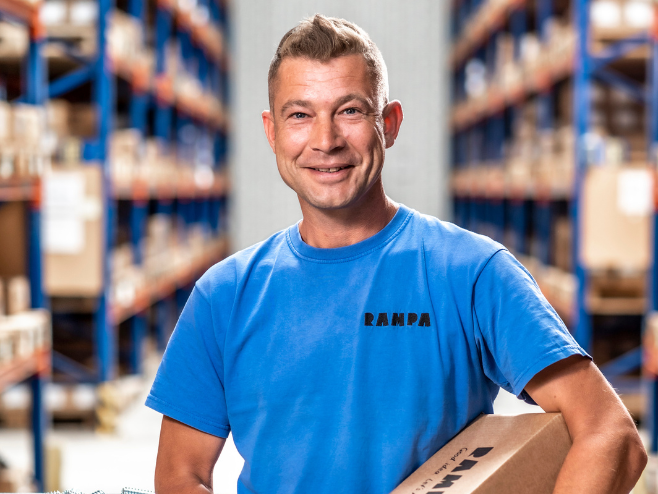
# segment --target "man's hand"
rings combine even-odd
[[[549,366],[533,378],[526,387],[526,392],[547,412],[562,412],[573,443],[558,477],[554,494],[578,493],[583,494],[628,494],[637,482],[647,462],[647,455],[631,418],[618,396],[595,365],[583,357],[575,356]]]
[[[157,494],[203,494],[212,493],[212,475],[215,464],[225,443],[225,439],[202,432],[168,417],[164,415],[161,429],[155,474],[155,490]]]

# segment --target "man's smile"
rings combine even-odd
[[[354,168],[354,165],[343,164],[345,165],[323,166],[315,166],[317,167],[309,166],[304,166],[306,169],[322,173],[331,174],[337,173],[341,171],[349,169]]]
[[[340,167],[332,168],[311,168],[314,170],[325,173],[334,173],[348,168],[352,166],[351,165],[349,166]]]

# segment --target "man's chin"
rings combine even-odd
[[[314,209],[329,212],[349,208],[355,203],[354,198],[350,197],[333,197],[329,198],[305,197],[299,195],[301,204]]]

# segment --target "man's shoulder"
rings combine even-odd
[[[273,234],[269,238],[237,252],[210,267],[197,283],[198,287],[209,296],[210,291],[214,292],[218,289],[230,289],[234,291],[236,284],[255,265],[265,263],[276,258],[284,248],[289,250],[287,246],[287,236],[288,228]]]
[[[413,235],[422,240],[422,247],[427,255],[452,262],[473,263],[479,263],[487,260],[497,252],[506,249],[502,244],[486,236],[472,232],[447,221],[442,220],[430,215],[414,212]]]

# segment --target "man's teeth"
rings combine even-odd
[[[337,167],[335,168],[323,169],[317,168],[313,168],[317,171],[323,172],[326,173],[333,173],[348,167]]]

